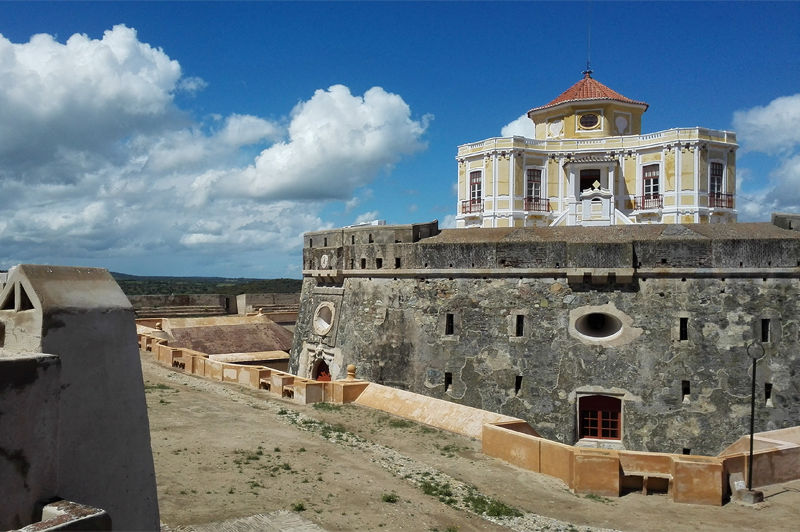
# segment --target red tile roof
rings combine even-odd
[[[534,112],[568,102],[591,100],[612,100],[645,106],[645,111],[648,106],[648,103],[632,100],[622,95],[593,79],[590,72],[586,72],[583,79],[578,82],[564,92],[559,96],[546,105],[531,109],[528,113]]]

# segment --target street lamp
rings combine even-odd
[[[748,470],[748,490],[752,491],[753,450],[754,422],[755,399],[756,373],[757,361],[763,357],[765,352],[762,344],[755,341],[747,346],[747,353],[753,362],[752,369],[751,406],[750,427],[750,444]]]

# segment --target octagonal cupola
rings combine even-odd
[[[536,139],[582,139],[641,134],[641,117],[648,107],[647,103],[629,99],[592,78],[592,70],[586,70],[582,79],[553,100],[547,104],[530,110],[526,115],[535,123]]]

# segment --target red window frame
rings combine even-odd
[[[621,440],[622,430],[621,400],[613,397],[593,395],[579,398],[579,434],[581,438]]]
[[[643,196],[646,198],[652,198],[657,197],[660,193],[659,181],[660,175],[660,169],[658,164],[654,164],[643,167]]]
[[[470,197],[469,199],[471,203],[479,203],[482,199],[482,171],[471,171],[470,174]]]

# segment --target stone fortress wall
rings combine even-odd
[[[773,430],[796,425],[800,415],[798,300],[800,295],[800,234],[768,224],[651,225],[595,228],[512,228],[439,231],[436,221],[429,224],[357,227],[305,234],[303,291],[289,369],[301,377],[311,377],[320,361],[327,362],[333,378],[342,378],[347,364],[358,366],[359,378],[527,420],[543,437],[563,443],[642,451],[716,455],[749,430],[751,363],[746,346],[757,340],[765,350],[757,370],[756,431]],[[594,395],[621,401],[620,439],[579,438],[579,402]]]

